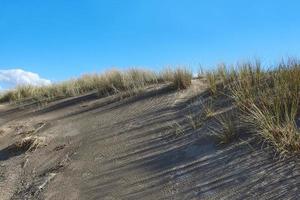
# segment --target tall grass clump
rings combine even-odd
[[[220,64],[215,70],[207,71],[205,74],[206,77],[209,85],[209,89],[212,95],[216,95],[223,87],[225,85],[234,77],[231,76],[234,76],[235,72],[234,68],[230,68],[232,69],[230,70],[227,69],[225,64]]]
[[[174,71],[174,79],[173,83],[176,88],[179,89],[184,89],[188,88],[191,84],[192,76],[192,72],[185,68],[179,68]]]
[[[240,65],[234,70],[222,70],[222,73],[218,72],[213,75],[219,78],[223,74],[221,82],[224,86],[224,89],[228,90],[229,96],[233,98],[235,104],[243,115],[243,123],[252,130],[252,132],[258,133],[261,137],[277,150],[277,152],[283,154],[300,151],[300,132],[297,123],[299,119],[300,87],[300,62],[296,60],[290,60],[281,63],[269,70],[262,69],[262,68],[259,62],[251,63],[247,63]]]
[[[216,136],[220,144],[227,144],[231,142],[237,137],[238,133],[238,126],[236,122],[237,118],[236,120],[233,115],[229,113],[219,114],[215,119],[215,124],[209,127],[211,133]]]
[[[192,71],[186,68],[176,68],[175,70],[170,68],[166,68],[161,74],[160,72],[160,78],[164,80],[167,80],[172,82],[174,87],[179,90],[188,88],[191,84],[192,78]]]
[[[217,92],[217,90],[218,78],[216,73],[212,71],[208,72],[207,71],[206,75],[208,82],[210,88],[208,89],[210,90],[211,94],[215,95]]]
[[[281,153],[296,152],[300,152],[300,135],[299,128],[296,123],[299,117],[300,79],[300,63],[294,60],[282,63],[275,69],[270,71],[262,71],[259,65],[242,68],[240,72],[239,71],[240,76],[235,83],[233,83],[231,87],[232,95],[242,111],[246,113],[246,121],[250,125],[267,141],[271,144]]]

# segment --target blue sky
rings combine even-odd
[[[136,66],[158,69],[168,65],[186,65],[195,68],[200,64],[207,68],[211,67],[220,62],[232,63],[243,60],[259,58],[266,63],[271,63],[287,56],[300,56],[300,17],[299,13],[300,1],[292,0],[201,0],[45,0],[0,0],[0,70],[20,69],[37,74],[41,77],[53,81],[57,81],[78,76],[83,73],[100,72],[113,66],[121,68]]]

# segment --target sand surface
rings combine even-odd
[[[300,199],[300,179],[299,162],[296,158],[274,159],[274,153],[256,144],[256,140],[249,136],[227,145],[219,145],[209,132],[206,125],[196,130],[192,128],[187,117],[193,107],[197,106],[197,98],[205,98],[205,84],[199,81],[193,81],[192,87],[183,91],[175,91],[166,85],[149,89],[139,95],[121,100],[117,95],[110,97],[98,99],[96,95],[90,94],[58,101],[43,106],[31,105],[20,106],[4,105],[0,107],[0,175],[0,199],[66,199],[70,200],[79,199],[107,200],[128,199],[279,199]],[[45,139],[44,143],[34,151],[18,151],[10,148],[13,143],[31,134]]]

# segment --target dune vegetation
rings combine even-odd
[[[300,136],[299,125],[300,121],[299,117],[300,111],[299,107],[300,95],[300,62],[294,59],[290,59],[268,69],[261,66],[260,62],[250,62],[237,65],[233,67],[222,64],[215,70],[203,72],[201,77],[206,79],[208,84],[210,95],[210,99],[223,98],[229,98],[233,103],[234,112],[223,116],[216,116],[217,124],[224,128],[218,131],[214,126],[211,130],[221,139],[221,143],[227,143],[238,136],[240,127],[246,127],[247,131],[258,135],[268,144],[275,148],[279,154],[284,154],[300,151]],[[88,74],[76,79],[41,87],[31,86],[20,86],[3,94],[0,98],[0,102],[21,102],[26,100],[43,101],[47,102],[58,99],[75,96],[94,91],[98,93],[99,97],[103,97],[122,92],[126,92],[133,94],[143,89],[147,86],[162,83],[171,83],[175,89],[187,89],[191,84],[192,76],[192,72],[185,68],[178,68],[176,69],[166,69],[158,73],[140,69],[130,69],[125,71],[111,70],[101,74]],[[213,117],[213,104],[209,103],[204,113],[206,117],[199,117],[201,120]],[[232,122],[238,120],[238,124]]]
[[[299,111],[300,91],[300,62],[294,59],[282,62],[276,66],[269,69],[264,69],[259,62],[241,64],[236,67],[227,68],[224,64],[215,70],[206,73],[206,77],[209,84],[209,89],[212,96],[222,95],[231,98],[235,107],[239,111],[233,116],[241,118],[239,126],[247,127],[248,131],[259,135],[266,142],[276,149],[281,155],[285,155],[289,153],[300,151]],[[221,125],[230,130],[230,133],[226,132],[225,141],[228,141],[228,136],[235,136],[230,120],[223,120]]]
[[[23,86],[17,86],[16,88],[5,93],[0,96],[0,102],[18,102],[26,100],[48,101],[80,95],[92,91],[97,91],[100,97],[118,93],[121,92],[131,92],[133,93],[144,88],[149,85],[160,83],[166,83],[171,82],[175,88],[180,89],[187,88],[191,83],[192,75],[191,71],[185,68],[179,68],[175,69],[167,69],[159,73],[140,69],[130,69],[125,71],[111,70],[101,74],[88,74],[76,79],[69,80],[64,82],[54,84],[47,86],[39,86],[41,87],[27,85]]]

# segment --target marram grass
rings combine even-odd
[[[127,92],[139,90],[149,85],[166,82],[171,82],[177,89],[186,89],[191,83],[192,73],[184,68],[179,68],[174,70],[172,69],[166,70],[160,73],[156,73],[151,71],[140,69],[130,69],[125,71],[113,70],[108,71],[102,74],[92,74],[84,75],[79,78],[70,80],[60,83],[39,87],[27,85],[23,86],[18,86],[14,89],[4,93],[0,97],[0,102],[20,102],[29,99],[39,101],[49,101],[79,95],[96,90],[100,96],[106,96],[120,92]]]
[[[209,72],[207,77],[210,85],[210,89],[213,94],[220,92],[224,93],[226,91],[229,96],[234,100],[234,104],[238,107],[243,117],[242,123],[251,129],[251,132],[258,134],[266,141],[278,151],[278,153],[284,154],[294,152],[300,152],[300,138],[299,123],[300,111],[299,107],[300,99],[300,62],[296,60],[288,60],[277,65],[269,70],[262,69],[260,62],[251,63],[247,63],[240,65],[234,69],[228,70],[224,67],[212,72]],[[219,85],[221,89],[219,92],[216,85]]]

